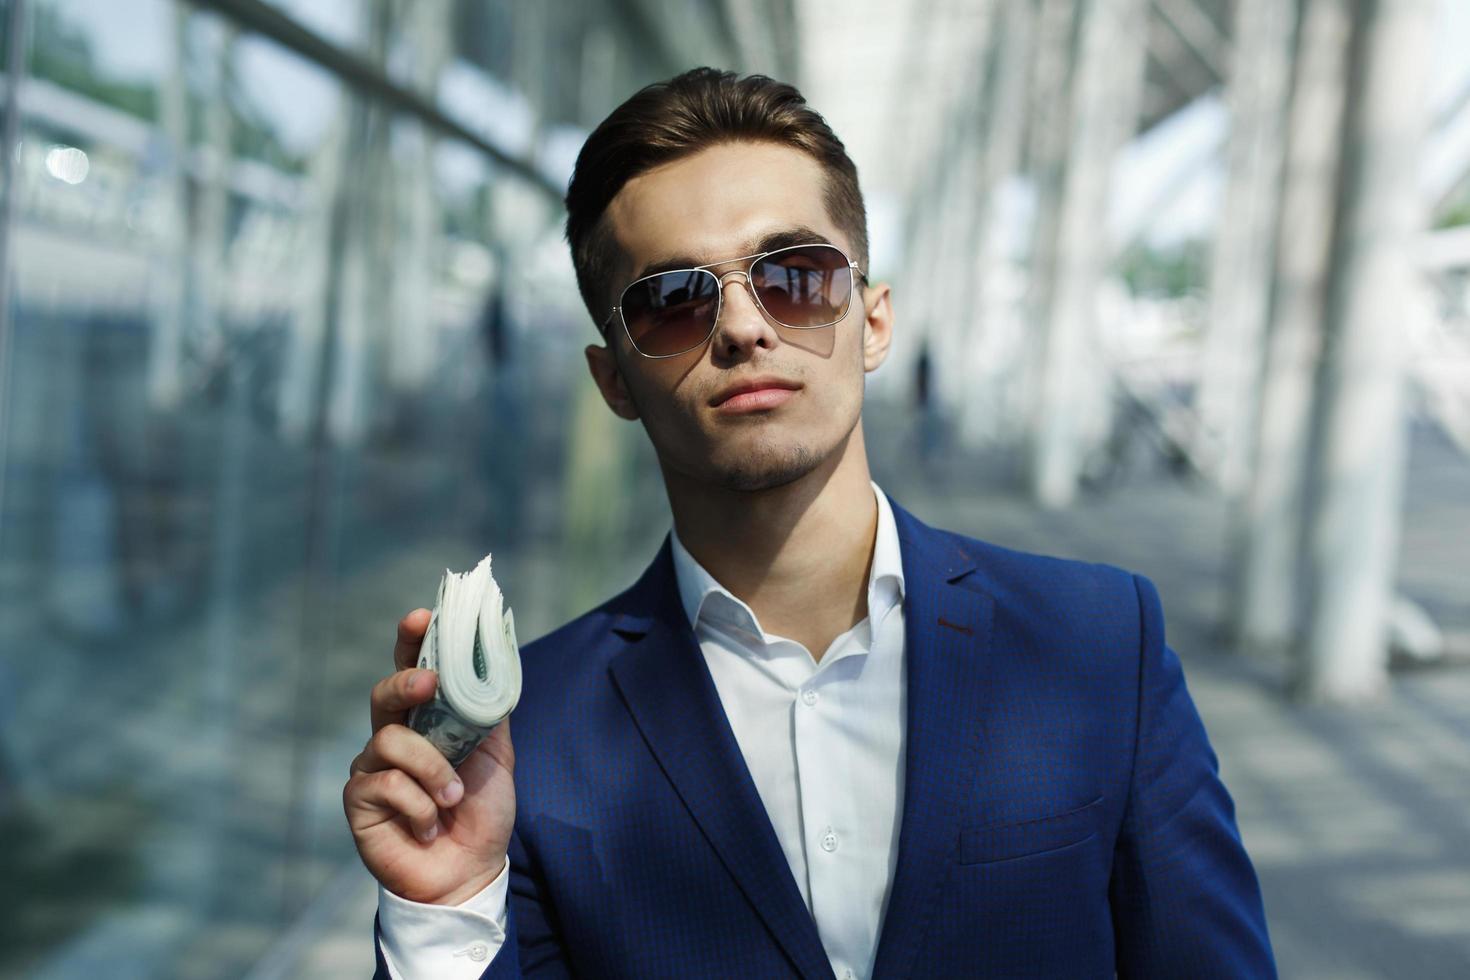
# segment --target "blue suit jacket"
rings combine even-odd
[[[1274,970],[1258,885],[1234,823],[1233,808],[1174,653],[1166,646],[1159,599],[1149,581],[1112,567],[1023,554],[928,526],[894,504],[906,585],[907,763],[898,857],[876,956],[874,977],[1270,977]],[[668,539],[631,588],[523,649],[523,696],[514,714],[518,815],[510,852],[509,939],[483,977],[833,977],[826,955],[742,757],[678,595]]]

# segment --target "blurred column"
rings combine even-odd
[[[149,891],[184,902],[208,916],[231,894],[222,877],[231,845],[226,832],[237,800],[236,716],[240,697],[239,608],[248,504],[249,364],[228,328],[225,305],[228,259],[232,123],[229,93],[233,49],[238,33],[232,22],[217,23],[180,0],[171,5],[170,69],[159,92],[162,123],[173,148],[173,210],[161,274],[175,281],[160,292],[150,356],[153,368],[150,409],[175,409],[183,393],[182,356],[186,340],[210,367],[221,369],[227,399],[211,427],[215,437],[208,546],[209,562],[202,606],[204,641],[197,653],[197,700],[173,718],[161,717],[159,723],[190,733],[189,752],[178,764],[190,782],[190,792],[170,804],[178,809],[184,829],[173,837],[173,846],[185,859],[170,867],[150,868]],[[125,540],[152,518],[151,500],[128,501],[131,491],[125,485],[117,490]],[[191,124],[191,101],[200,110],[197,131]],[[183,461],[159,459],[156,467],[181,467]],[[132,556],[119,555],[125,573]],[[191,94],[191,77],[201,86]]]
[[[968,35],[958,57],[950,102],[940,110],[944,117],[944,135],[933,151],[935,174],[930,186],[928,208],[932,219],[926,224],[927,258],[916,270],[922,274],[920,293],[927,297],[924,314],[935,370],[933,396],[947,419],[955,417],[966,392],[965,354],[973,343],[978,323],[979,304],[974,277],[976,265],[974,228],[982,218],[986,192],[984,142],[992,60],[996,52],[990,41],[997,24],[999,0],[986,0],[952,23],[965,26]]]
[[[1003,0],[991,41],[990,73],[986,88],[984,121],[979,138],[982,156],[978,177],[977,210],[968,241],[969,266],[968,299],[978,320],[978,328],[962,358],[968,378],[986,377],[986,384],[967,383],[962,390],[956,438],[971,447],[1004,431],[1013,431],[1017,421],[1014,411],[1005,410],[1014,401],[1015,384],[1008,369],[994,363],[1002,335],[1025,328],[1015,322],[1024,312],[1017,309],[1006,287],[1013,279],[1012,257],[1001,251],[999,196],[1007,181],[1022,170],[1027,117],[1025,106],[1027,80],[1036,44],[1036,5],[1034,0]]]
[[[0,128],[0,171],[4,177],[4,196],[0,211],[0,529],[3,529],[4,504],[9,440],[10,369],[12,325],[12,243],[18,185],[19,105],[19,89],[26,72],[26,0],[9,0],[4,23],[5,63],[4,116]]]
[[[610,578],[626,564],[624,553],[632,510],[630,496],[633,424],[613,415],[579,361],[571,370],[575,378],[562,500],[562,547],[559,564],[559,618],[568,616],[606,599]],[[630,370],[644,370],[638,354],[629,352]]]
[[[551,3],[511,4],[512,28],[516,41],[512,51],[510,82],[520,92],[528,96],[536,110],[536,125],[539,133],[547,108],[556,90],[555,80],[558,73],[567,70],[567,59],[554,43],[553,20],[556,13]]]
[[[1071,114],[1067,91],[1069,67],[1074,61],[1077,13],[1081,0],[1037,0],[1036,32],[1028,79],[1026,113],[1028,120],[1024,151],[1026,170],[1035,194],[1034,213],[1025,256],[1026,292],[1021,304],[1026,327],[1020,369],[1022,414],[1017,438],[1028,451],[1043,371],[1041,324],[1053,272],[1063,162],[1066,152]]]
[[[790,79],[796,59],[796,39],[793,5],[782,2],[751,3],[747,0],[716,0],[732,36],[731,40],[742,71],[763,73],[783,80]]]
[[[609,582],[626,562],[626,546],[633,513],[633,441],[642,437],[636,428],[610,411],[588,374],[583,357],[576,355],[566,367],[571,398],[561,492],[560,552],[556,555],[558,602],[552,613],[560,619],[573,616],[606,598]],[[615,61],[603,39],[588,43],[587,36],[603,38],[602,31],[589,27],[576,37],[582,57],[579,116],[584,121],[595,120],[605,109],[605,91],[612,85]],[[586,320],[576,317],[576,324],[590,344],[599,342],[599,335]],[[527,254],[540,238],[528,234],[519,251]],[[629,352],[630,370],[643,370],[640,354]],[[545,38],[547,57],[559,40],[548,34]],[[615,341],[622,324],[615,319],[608,330]],[[548,213],[536,223],[543,228],[557,219]]]
[[[971,231],[971,248],[975,255],[976,291],[972,294],[983,309],[987,304],[984,299],[994,288],[1000,265],[1007,260],[995,250],[996,195],[1001,184],[1021,168],[1024,147],[1026,78],[1034,50],[1036,13],[1034,0],[1005,0],[1000,5],[997,22],[990,39],[989,75],[985,90],[985,112],[979,138],[982,150],[978,195],[979,212]]]
[[[904,317],[914,331],[916,340],[932,338],[943,306],[932,294],[938,277],[933,270],[943,256],[940,243],[944,205],[945,166],[954,135],[944,114],[951,108],[947,102],[927,101],[925,113],[912,112],[913,93],[909,91],[896,91],[889,109],[895,139],[895,151],[904,162],[898,169],[904,199],[903,272],[899,279],[913,284],[904,299]],[[937,70],[937,36],[947,10],[940,0],[913,3],[905,13],[904,78],[913,80],[915,88],[922,88],[928,73]],[[923,122],[933,119],[942,120],[933,130],[924,129]]]
[[[173,38],[169,49],[173,59],[158,88],[158,124],[164,140],[171,192],[160,216],[163,245],[150,267],[148,291],[151,327],[149,335],[147,386],[149,408],[161,413],[176,409],[183,395],[183,347],[186,322],[186,288],[191,261],[188,251],[188,181],[189,117],[184,62],[184,46],[188,12],[180,3],[172,9]]]
[[[222,23],[203,107],[203,131],[197,172],[197,220],[190,221],[191,325],[224,358],[225,401],[219,427],[206,616],[207,626],[197,743],[207,759],[216,760],[204,785],[195,785],[191,802],[198,817],[190,823],[202,846],[191,884],[196,901],[217,905],[229,897],[231,886],[220,880],[232,842],[225,836],[240,790],[236,781],[241,767],[237,719],[241,694],[241,603],[250,507],[250,397],[256,381],[248,345],[226,306],[233,123],[231,113],[233,59],[238,29],[232,21]],[[181,61],[187,57],[187,30],[194,10],[182,2],[177,7]]]
[[[350,500],[358,486],[353,468],[365,427],[366,378],[371,330],[386,309],[388,268],[375,262],[385,230],[379,216],[389,211],[391,187],[386,179],[388,109],[344,85],[340,97],[340,116],[309,167],[318,210],[303,223],[304,261],[293,355],[302,357],[287,376],[292,391],[283,394],[283,405],[297,414],[286,419],[290,432],[304,436],[310,450],[303,533],[300,642],[281,680],[285,703],[283,731],[291,762],[287,781],[280,910],[284,922],[296,916],[321,883],[321,864],[314,860],[315,802],[314,779],[325,718],[319,709],[325,673],[338,639],[339,574]],[[366,56],[374,67],[383,70],[391,24],[388,0],[370,0],[358,10],[365,22]]]
[[[377,380],[385,331],[384,312],[391,309],[391,284],[395,271],[395,209],[403,191],[394,175],[391,142],[392,113],[382,106],[358,97],[347,139],[355,178],[343,182],[337,279],[332,296],[335,308],[332,341],[327,347],[331,361],[330,381],[325,390],[327,432],[335,445],[357,447],[369,432],[373,382]],[[381,70],[386,67],[390,40],[394,32],[393,7],[389,0],[373,0],[365,9],[368,22],[367,51],[371,63]]]
[[[1203,448],[1219,487],[1230,497],[1242,491],[1249,468],[1252,413],[1261,372],[1263,339],[1269,312],[1275,237],[1285,151],[1284,124],[1293,46],[1295,4],[1286,0],[1238,0],[1227,97],[1231,118],[1224,220],[1219,222],[1210,275],[1210,319],[1202,371],[1199,408],[1204,433],[1211,444]]]
[[[1065,507],[1074,498],[1087,447],[1087,425],[1097,414],[1106,380],[1099,363],[1096,339],[1097,292],[1109,255],[1106,233],[1106,198],[1115,157],[1135,128],[1142,73],[1145,5],[1141,0],[1048,0],[1043,10],[1055,49],[1041,54],[1048,68],[1038,83],[1057,102],[1055,130],[1043,136],[1037,163],[1038,203],[1031,300],[1036,337],[1033,398],[1028,437],[1028,477],[1032,495],[1042,506]]]
[[[1404,385],[1404,320],[1422,309],[1415,255],[1428,216],[1420,193],[1419,166],[1429,119],[1429,86],[1435,16],[1433,0],[1358,0],[1356,30],[1349,74],[1348,114],[1333,270],[1308,481],[1307,616],[1299,694],[1314,700],[1354,700],[1378,694],[1387,683],[1387,624],[1399,541],[1406,444]]]
[[[394,182],[401,190],[403,201],[394,223],[401,227],[393,263],[396,273],[389,278],[393,314],[385,326],[387,332],[384,376],[391,391],[412,394],[425,388],[434,369],[439,324],[432,313],[432,281],[443,258],[437,251],[442,237],[437,226],[439,214],[436,198],[435,159],[438,142],[433,128],[419,121],[403,119],[405,178]],[[412,57],[411,88],[434,101],[441,74],[451,52],[450,26],[453,11],[448,0],[417,0],[402,11]]]
[[[1296,0],[1300,13],[1275,264],[1273,309],[1266,341],[1264,370],[1254,422],[1254,462],[1247,491],[1233,512],[1234,629],[1242,650],[1260,652],[1284,649],[1292,642],[1297,624],[1302,482],[1330,264],[1346,90],[1347,62],[1354,0]]]
[[[229,230],[230,179],[233,128],[229,98],[231,65],[238,29],[231,20],[220,24],[222,35],[218,42],[219,62],[211,67],[213,91],[202,107],[203,132],[194,167],[185,166],[180,179],[191,170],[197,197],[197,213],[187,223],[187,306],[190,332],[204,340],[212,352],[224,351],[229,333],[225,318]],[[193,9],[182,3],[177,7],[180,57],[186,57],[188,22]]]
[[[320,406],[323,365],[330,334],[331,287],[334,277],[334,230],[339,219],[341,176],[347,162],[349,133],[356,106],[352,93],[344,89],[340,95],[341,105],[320,146],[316,148],[307,164],[306,185],[310,190],[300,218],[292,233],[296,272],[286,356],[277,399],[280,432],[288,441],[307,442],[313,435]]]

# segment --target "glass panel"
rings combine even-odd
[[[524,644],[607,593],[652,556],[665,506],[651,466],[587,384],[580,347],[592,339],[561,238],[559,203],[501,171],[477,151],[359,97],[326,71],[193,5],[161,0],[32,0],[11,245],[12,307],[0,482],[0,841],[0,974],[237,977],[278,948],[286,928],[367,895],[352,960],[331,972],[370,973],[371,883],[355,857],[339,801],[349,762],[367,738],[366,695],[390,668],[394,622],[414,605],[430,604],[443,568],[466,568],[492,550]],[[442,24],[405,22],[391,44],[355,2],[335,5],[363,56],[408,44],[431,91],[445,68]]]

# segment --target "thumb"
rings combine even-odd
[[[509,772],[513,770],[514,764],[514,751],[510,729],[510,717],[508,716],[492,729],[490,733],[480,746],[480,750],[488,754],[500,765]]]
[[[487,780],[497,766],[509,772],[513,771],[514,761],[514,752],[509,729],[510,721],[508,717],[495,726],[470,755],[459,767],[462,775],[473,774]]]

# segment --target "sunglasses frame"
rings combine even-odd
[[[724,286],[727,278],[734,275],[741,276],[757,307],[768,320],[783,327],[799,330],[818,329],[840,323],[851,311],[851,301],[859,280],[865,288],[868,284],[867,277],[841,248],[828,242],[817,241],[795,244],[767,251],[687,268],[665,270],[641,277],[628,284],[620,293],[618,304],[613,306],[605,320],[599,326],[599,332],[607,339],[607,328],[613,317],[617,316],[633,349],[644,358],[657,359],[679,356],[704,345],[715,332],[722,309]],[[770,256],[797,249],[819,247],[834,249],[846,262],[846,267],[852,278],[845,308],[837,318],[826,323],[801,326],[787,324],[773,316],[765,307],[751,283],[751,276],[755,264]],[[657,277],[690,272],[704,272],[716,281],[716,308],[709,332],[697,343],[683,350],[668,354],[648,354],[639,349],[623,316],[623,302],[629,290],[641,283]],[[749,259],[744,270],[733,270],[722,275],[711,273],[710,268]]]

